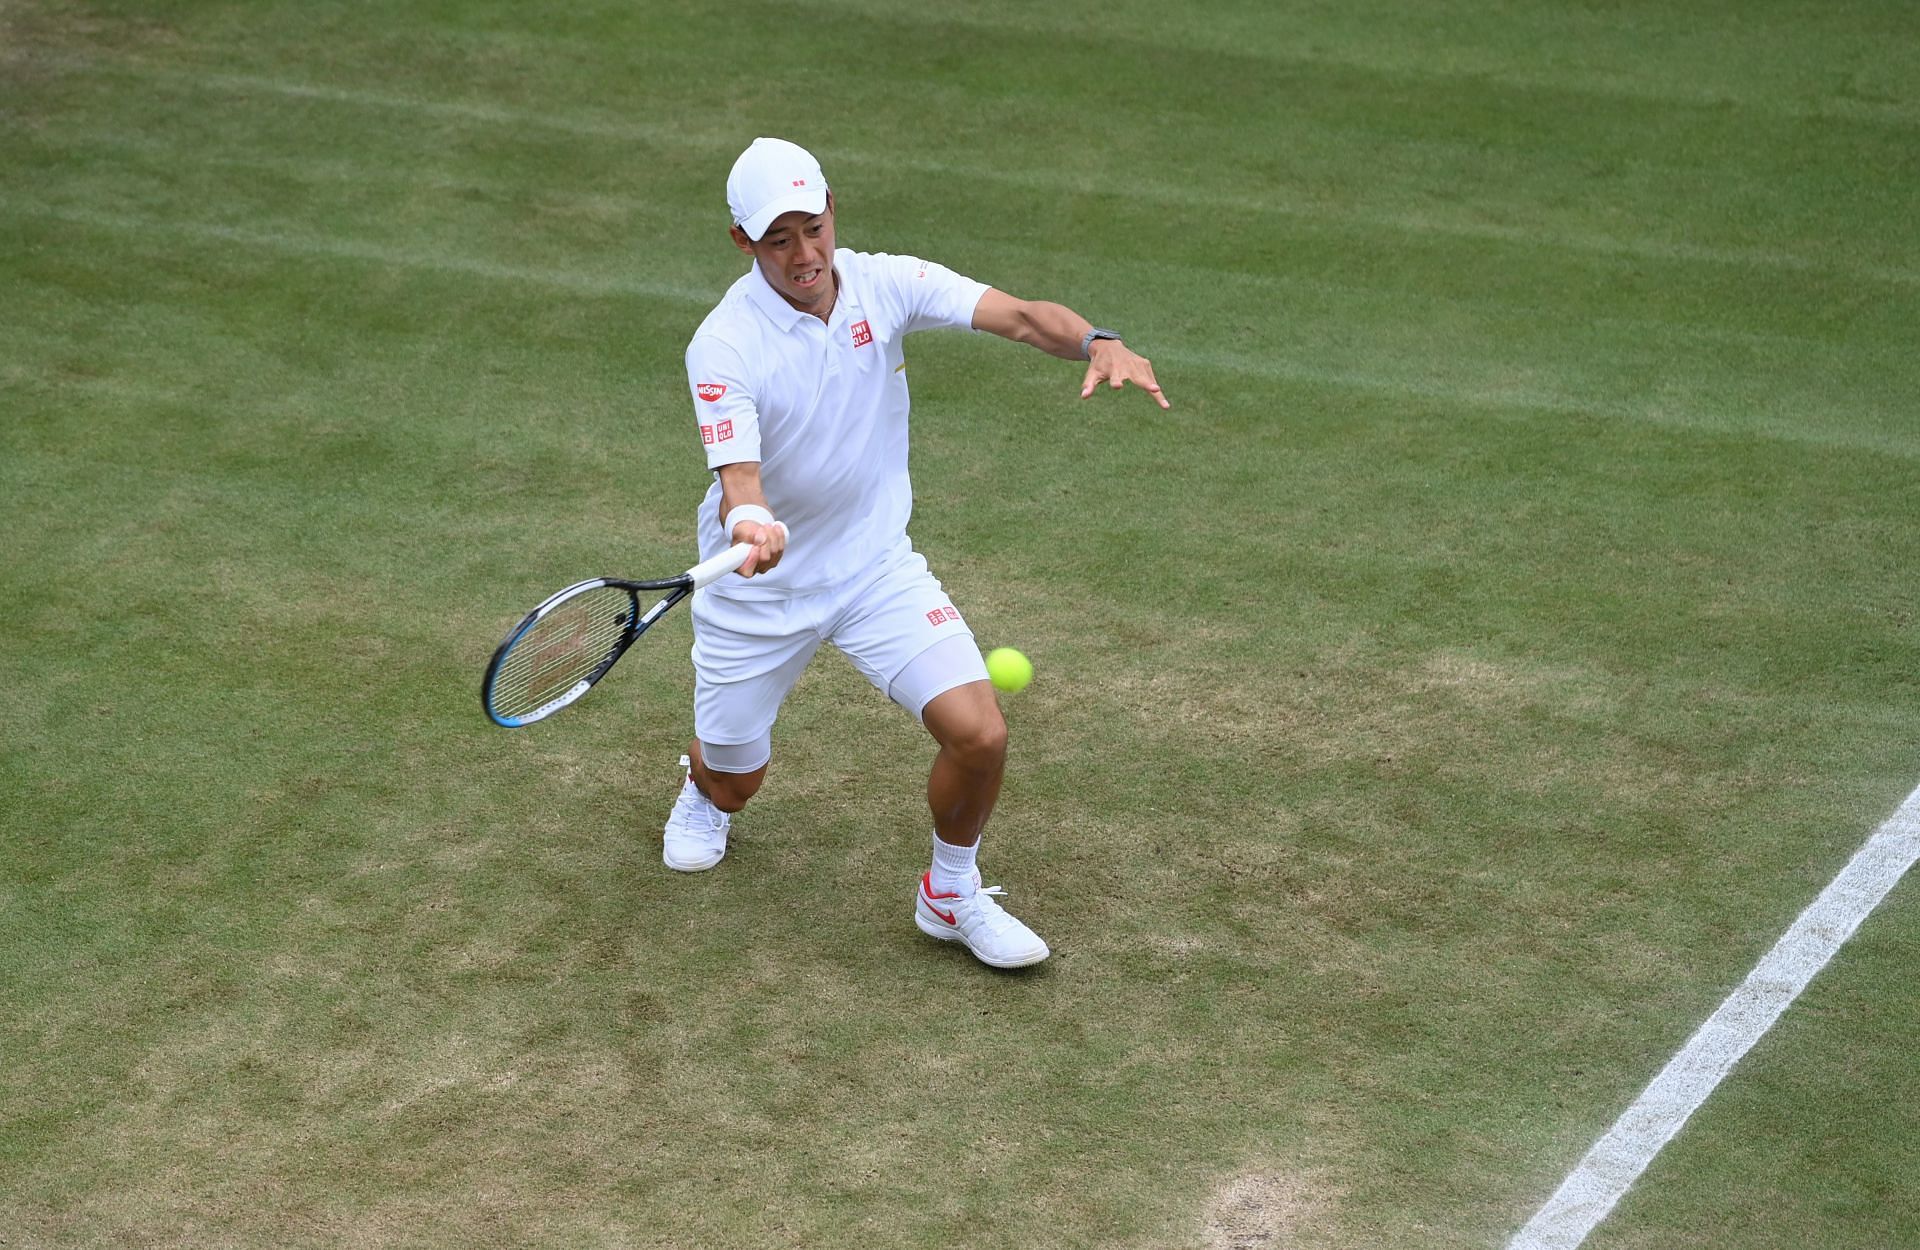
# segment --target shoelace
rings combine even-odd
[[[676,801],[676,806],[687,814],[686,824],[692,829],[698,829],[700,822],[695,813],[703,813],[707,833],[723,833],[729,830],[728,816],[694,787],[691,797],[685,792],[691,782],[683,782],[683,789]]]
[[[997,897],[1005,897],[1008,893],[1002,886],[996,886],[977,889],[974,897],[978,902],[976,910],[983,925],[994,932],[1002,931],[1009,925],[1017,925],[1021,923],[1004,910],[996,901]]]
[[[698,805],[706,810],[708,832],[727,832],[729,824],[728,815],[719,808],[703,795],[698,795],[696,790]]]
[[[723,812],[707,798],[699,793],[696,786],[694,797],[698,804],[704,806],[707,816],[707,832],[728,832],[729,824],[727,814]],[[691,769],[691,761],[689,755],[683,754],[678,759],[679,768],[683,770]],[[683,793],[680,797],[685,798],[684,789],[691,781],[690,774],[683,776]],[[689,825],[694,823],[690,818]]]

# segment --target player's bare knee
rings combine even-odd
[[[1004,766],[1008,742],[1007,727],[996,708],[989,714],[980,716],[949,736],[944,745],[964,767],[976,772],[999,772]]]

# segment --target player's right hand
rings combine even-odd
[[[1103,381],[1113,390],[1119,390],[1130,382],[1144,391],[1164,410],[1171,406],[1154,376],[1150,361],[1127,348],[1120,340],[1098,340],[1092,344],[1090,362],[1083,380],[1082,399],[1089,398]]]
[[[776,567],[784,553],[788,532],[784,523],[777,521],[770,524],[743,520],[734,527],[731,537],[733,543],[747,542],[753,545],[753,550],[737,571],[743,578],[770,571]]]

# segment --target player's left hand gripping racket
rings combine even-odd
[[[672,607],[698,589],[739,568],[753,548],[742,542],[672,578],[643,581],[596,578],[564,588],[537,606],[511,630],[495,652],[484,674],[481,696],[486,716],[502,727],[519,727],[544,719],[575,702],[606,674],[637,638]],[[644,612],[641,608],[641,592],[669,591]]]

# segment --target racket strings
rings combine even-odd
[[[529,715],[593,676],[620,649],[638,608],[630,592],[614,587],[597,587],[556,605],[516,638],[497,669],[490,698],[495,712],[509,718]]]

